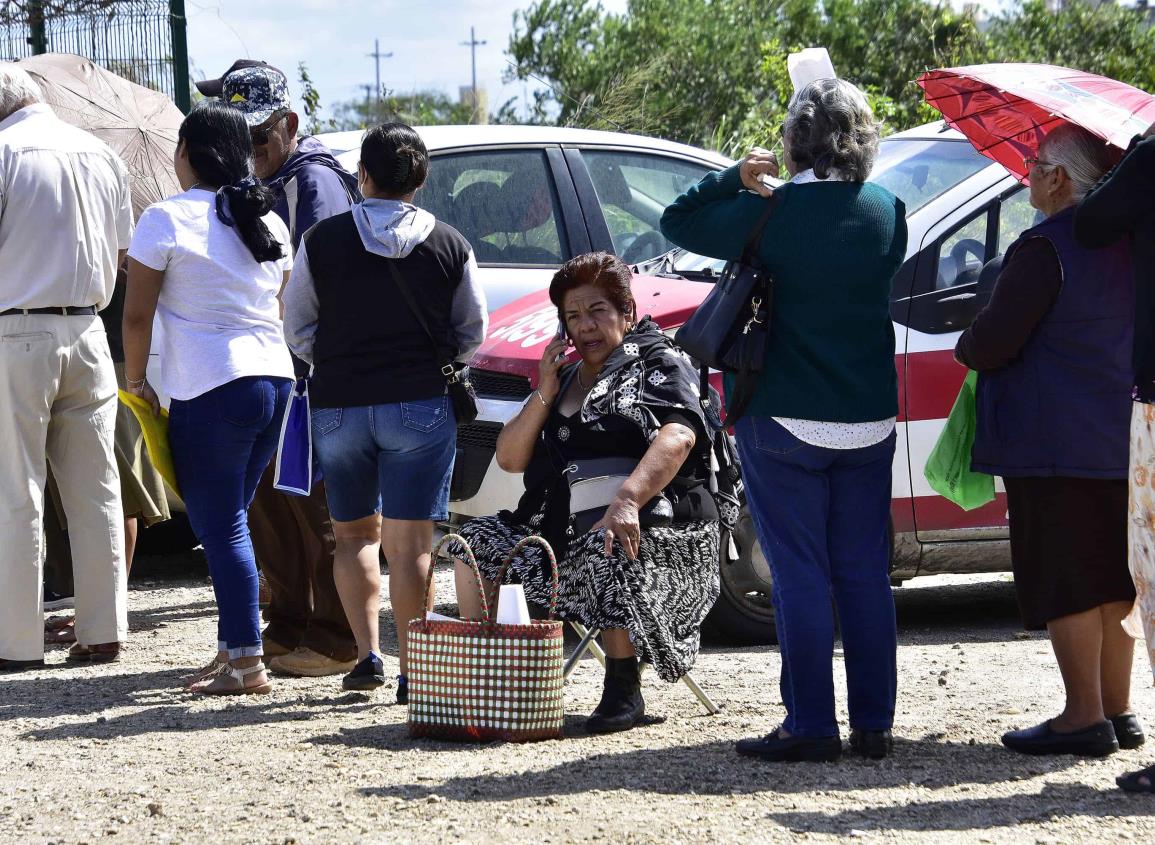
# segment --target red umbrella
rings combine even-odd
[[[1090,73],[1050,65],[1006,63],[978,65],[928,71],[917,80],[927,103],[942,113],[947,123],[965,135],[979,152],[1004,166],[1025,183],[1028,179],[1023,159],[1037,154],[1042,139],[1056,127],[1066,122],[1081,126],[1119,149],[1126,149],[1134,135],[1143,133],[1155,120],[1155,97],[1130,85]]]

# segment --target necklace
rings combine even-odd
[[[582,367],[580,364],[576,376],[579,387],[584,391],[588,391],[592,388],[592,384],[587,387],[582,379]]]

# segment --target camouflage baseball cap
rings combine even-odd
[[[223,78],[221,98],[231,106],[241,111],[250,127],[258,127],[279,111],[292,110],[285,74],[268,65],[242,68],[229,73]]]

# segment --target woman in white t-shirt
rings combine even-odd
[[[174,164],[184,192],[148,207],[142,214],[129,250],[127,296],[123,315],[127,388],[159,409],[157,394],[146,379],[146,366],[152,346],[154,317],[160,328],[161,392],[171,397],[169,436],[177,480],[193,528],[204,548],[219,609],[217,658],[194,678],[189,688],[203,694],[265,693],[271,689],[261,657],[257,572],[246,516],[258,482],[276,450],[279,429],[294,373],[281,325],[279,295],[291,265],[286,226],[271,210],[275,197],[253,177],[251,136],[241,113],[216,100],[199,103],[182,123]]]

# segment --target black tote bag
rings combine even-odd
[[[735,388],[726,398],[727,415],[725,425],[730,426],[741,417],[753,396],[759,374],[763,368],[769,335],[769,324],[772,311],[773,279],[758,257],[758,249],[764,229],[779,200],[776,193],[768,198],[766,208],[751,231],[739,260],[729,262],[712,291],[675,335],[675,342],[702,365],[738,376]]]

